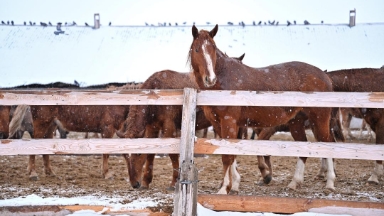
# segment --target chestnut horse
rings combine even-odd
[[[364,129],[367,129],[368,133],[368,140],[369,142],[372,138],[375,139],[374,135],[372,134],[372,130],[368,124],[367,124],[362,115],[359,109],[353,108],[340,108],[341,118],[341,120],[343,128],[343,133],[346,138],[349,137],[350,139],[354,139],[355,137],[352,135],[350,127],[351,122],[352,118],[353,117],[362,119],[362,123],[360,129],[360,133],[358,137],[356,138],[360,139],[362,137],[362,133]]]
[[[384,69],[383,67],[379,69],[372,68],[350,69],[334,71],[327,73],[332,80],[333,81],[334,91],[347,92],[384,92]],[[372,108],[355,108],[354,111],[358,112],[370,126],[376,135],[376,144],[384,144],[384,109]],[[376,160],[372,174],[368,180],[368,182],[374,183],[378,184],[380,176],[383,176],[383,164],[381,160]]]
[[[176,106],[132,105],[130,108],[130,112],[122,128],[116,134],[122,138],[158,138],[161,130],[163,138],[173,138],[177,137],[177,131],[181,130],[182,110],[182,106]],[[142,84],[141,89],[183,89],[187,87],[197,89],[198,87],[194,80],[193,75],[189,73],[181,73],[169,70],[163,70],[153,74]],[[155,154],[132,154],[129,158],[129,163],[128,170],[131,187],[136,188],[148,189],[153,177],[153,165]],[[212,125],[205,117],[202,108],[198,106],[196,110],[196,130],[205,129]],[[173,170],[172,180],[168,189],[173,190],[178,177],[179,161],[179,154],[170,154]],[[241,63],[245,53],[241,56],[233,59]],[[145,175],[142,177],[142,172]]]
[[[193,24],[192,31],[193,40],[189,52],[189,59],[197,83],[200,89],[221,90],[273,91],[332,91],[332,83],[329,77],[320,69],[311,65],[300,62],[288,62],[261,68],[253,68],[227,57],[223,52],[219,50],[213,38],[218,31],[218,24],[210,31],[203,30],[199,31]],[[304,119],[308,119],[316,139],[323,142],[334,142],[334,137],[330,128],[332,108],[290,107],[264,107],[204,106],[204,112],[221,138],[236,139],[239,126],[246,125],[253,127],[273,127],[288,123],[293,137],[296,141],[307,141],[304,128]],[[223,167],[223,179],[219,193],[226,194],[230,192],[238,193],[240,180],[240,176],[237,171],[236,155],[222,155]],[[301,157],[298,161],[293,179],[288,187],[295,190],[304,180],[304,166],[307,158]],[[272,166],[265,163],[263,157],[258,157],[259,167],[265,183],[269,183],[271,179]],[[327,179],[326,188],[334,190],[335,173],[332,159],[327,157]]]
[[[33,117],[34,133],[34,138],[53,138],[53,134],[58,125],[65,131],[88,132],[92,132],[101,133],[102,138],[112,138],[115,132],[119,129],[126,118],[129,110],[129,106],[117,105],[107,105],[103,106],[89,105],[76,106],[64,105],[47,106],[41,105],[32,105],[30,109]],[[35,165],[35,155],[30,155],[28,168],[29,178],[32,180],[37,180],[37,175]],[[108,162],[109,154],[103,154],[102,174],[106,179],[111,178],[113,174],[108,169]],[[45,171],[45,175],[55,175],[50,164],[49,155],[43,155]],[[128,155],[123,155],[127,162]]]
[[[177,137],[177,131],[181,130],[182,112],[182,106],[177,105],[171,106],[139,105],[131,105],[129,114],[122,128],[116,134],[122,138],[158,138],[161,130],[162,137],[167,138],[173,138]],[[169,70],[163,70],[153,74],[142,84],[141,89],[182,89],[187,87],[192,88],[199,88],[189,73],[181,73]],[[155,154],[133,154],[129,156],[128,174],[129,172],[130,183],[133,188],[140,188],[147,189],[152,181],[153,175],[153,163]],[[179,173],[179,154],[169,154],[172,163],[173,171],[172,179],[168,189],[173,190]],[[201,107],[197,107],[196,120],[196,131],[211,126],[209,121],[205,117]]]

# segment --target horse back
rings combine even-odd
[[[384,92],[384,69],[366,68],[359,69],[355,69],[339,70],[328,72],[327,75],[332,79],[334,91],[349,92]]]

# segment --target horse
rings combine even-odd
[[[329,92],[333,91],[331,79],[323,71],[316,67],[302,62],[288,62],[261,68],[253,68],[227,57],[216,45],[214,38],[219,29],[217,24],[211,31],[199,30],[193,24],[192,29],[193,40],[188,53],[188,59],[197,83],[200,89],[219,90],[275,91],[316,91]],[[307,141],[304,128],[304,120],[308,119],[316,139],[325,142],[335,142],[333,133],[331,131],[331,108],[291,107],[266,107],[204,106],[204,112],[221,138],[232,139],[236,138],[239,126],[246,125],[253,127],[273,127],[288,123],[293,138],[297,141]],[[223,179],[218,194],[239,193],[240,176],[236,167],[236,155],[222,155],[223,169]],[[287,187],[295,190],[304,180],[305,157],[299,157],[293,179]],[[267,184],[271,181],[272,167],[268,156],[264,157],[258,156],[259,167],[263,180]],[[335,175],[332,158],[326,158],[327,178],[326,188],[334,190]]]
[[[161,137],[168,138],[178,137],[177,132],[181,130],[182,110],[182,106],[165,106],[131,105],[130,112],[122,128],[116,134],[122,138],[158,138],[161,131]],[[170,70],[163,70],[153,74],[141,85],[140,89],[183,89],[187,87],[197,89],[198,87],[190,73],[182,73]],[[130,154],[128,170],[131,186],[134,188],[148,189],[153,177],[153,163],[155,154]],[[169,154],[171,160],[173,169],[172,180],[167,190],[174,190],[178,175],[179,163],[179,154]],[[211,124],[205,117],[201,107],[199,105],[196,109],[196,130],[207,129]],[[241,63],[245,53],[239,57],[233,57],[231,58]],[[142,172],[145,175],[142,177]]]
[[[334,91],[347,92],[384,92],[384,67],[380,68],[363,68],[349,69],[333,71],[328,72],[327,74],[332,80],[334,88]],[[356,112],[360,113],[360,114],[375,133],[376,135],[376,144],[384,144],[384,109],[372,108],[353,108]],[[370,177],[367,182],[371,183],[378,184],[380,176],[383,176],[383,164],[381,160],[376,160],[374,166],[374,168]]]
[[[0,139],[21,139],[25,131],[29,133],[32,138],[34,134],[34,130],[32,120],[32,116],[30,112],[30,107],[28,106],[22,105],[16,106],[18,105],[15,105],[11,106],[0,106]],[[24,112],[24,114],[21,118],[17,118],[21,121],[18,123],[19,127],[17,128],[13,128],[15,123],[11,123],[14,115],[17,109],[26,109],[22,111]],[[15,114],[18,115],[18,112]]]
[[[116,130],[120,128],[126,117],[129,111],[129,106],[119,105],[108,105],[104,106],[90,105],[73,106],[67,105],[31,105],[30,110],[33,118],[34,134],[34,138],[53,138],[53,133],[59,125],[59,127],[63,131],[92,132],[101,133],[102,138],[112,138]],[[28,172],[30,180],[37,180],[38,177],[36,172],[35,163],[35,155],[30,155],[28,167]],[[108,154],[103,154],[102,174],[105,179],[112,179],[113,173],[108,170]],[[50,164],[49,155],[43,155],[45,175],[54,175],[55,174]],[[122,154],[127,162],[128,155]],[[13,120],[18,121],[14,117]]]
[[[341,117],[343,129],[343,133],[345,137],[350,137],[348,138],[353,139],[355,138],[352,134],[351,132],[350,125],[352,118],[353,117],[362,119],[362,123],[360,129],[360,133],[358,137],[359,140],[362,136],[362,133],[364,129],[367,129],[368,135],[368,140],[369,142],[372,138],[375,139],[374,134],[372,134],[372,130],[368,124],[366,122],[361,114],[358,109],[352,108],[340,108]]]

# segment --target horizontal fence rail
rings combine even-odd
[[[249,140],[223,139],[209,139],[197,138],[194,148],[194,153],[201,154],[259,155],[288,156],[327,158],[353,159],[372,160],[384,160],[384,145],[349,143],[304,142],[292,141]],[[148,154],[152,153],[167,154],[176,154],[180,153],[180,138],[156,138],[122,139],[118,138],[116,139],[45,139],[1,140],[0,145],[0,155],[27,155],[50,154],[54,155],[69,154],[113,154],[136,153]]]
[[[218,106],[270,106],[301,107],[339,107],[384,108],[384,92],[302,92],[250,91],[221,91],[205,90],[197,92],[197,105]],[[14,90],[10,91],[0,91],[0,105],[17,105],[21,104],[36,105],[183,105],[183,90],[131,90],[109,91],[99,91],[95,90],[91,91],[59,90],[43,90],[39,91],[23,90]]]

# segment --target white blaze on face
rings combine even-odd
[[[202,47],[204,57],[206,61],[207,67],[209,74],[209,80],[212,81],[214,80],[216,75],[215,75],[213,67],[213,65],[211,57],[207,51],[206,48],[207,44],[208,46],[208,41],[205,41]]]

